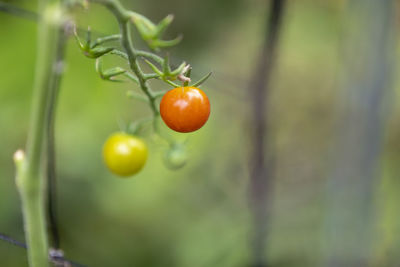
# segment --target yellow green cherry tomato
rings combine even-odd
[[[185,147],[183,144],[174,144],[165,152],[164,157],[164,162],[167,167],[172,170],[176,170],[181,168],[186,165],[187,159],[187,155]]]
[[[111,172],[119,176],[125,177],[134,175],[142,169],[146,162],[148,154],[148,150],[145,142],[141,139],[135,136],[120,132],[121,133],[115,133],[108,138],[105,143],[103,149],[103,158],[106,165]]]

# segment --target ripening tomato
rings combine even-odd
[[[175,131],[185,133],[195,131],[202,127],[208,119],[210,112],[210,106],[209,99],[203,91],[195,87],[177,87],[167,92],[163,97],[160,103],[160,113],[163,120],[166,123],[168,127]]]
[[[176,170],[181,168],[186,165],[187,159],[187,155],[185,147],[185,145],[181,143],[175,143],[170,146],[170,148],[165,152],[164,157],[164,162],[167,167],[172,170]]]
[[[108,138],[105,143],[103,149],[103,157],[106,165],[112,173],[121,176],[130,176],[140,171],[146,163],[148,152],[146,144],[138,137],[123,133],[115,133]]]

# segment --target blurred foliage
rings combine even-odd
[[[102,163],[101,152],[103,142],[112,133],[119,130],[118,124],[143,117],[151,112],[145,104],[125,98],[125,90],[135,85],[103,82],[96,74],[93,61],[82,56],[75,42],[71,39],[68,45],[66,72],[63,80],[57,116],[56,138],[59,181],[58,186],[61,244],[69,258],[90,266],[161,266],[222,267],[247,266],[250,256],[248,243],[250,227],[246,195],[249,165],[251,120],[249,116],[248,81],[262,43],[267,0],[168,0],[124,1],[134,9],[157,21],[169,13],[176,14],[169,37],[184,33],[183,42],[171,52],[176,61],[186,60],[194,66],[193,75],[196,80],[210,70],[215,72],[203,88],[210,97],[212,108],[210,120],[204,128],[189,136],[189,162],[182,170],[171,171],[164,166],[162,158],[167,147],[149,135],[145,137],[150,146],[150,158],[143,171],[131,179],[123,180],[110,175]],[[274,183],[267,256],[273,266],[320,266],[324,208],[325,180],[330,162],[329,153],[332,144],[338,89],[337,73],[341,67],[341,32],[344,1],[305,0],[289,2],[284,22],[277,67],[275,71],[268,113],[272,133],[277,143],[277,171]],[[34,69],[36,29],[34,22],[0,13],[0,76],[0,141],[0,231],[20,240],[24,239],[19,200],[15,187],[12,153],[25,145]],[[376,188],[379,217],[373,266],[397,266],[400,240],[400,219],[397,209],[400,188],[399,177],[400,109],[396,106],[388,123],[384,155],[382,159],[382,185]],[[89,25],[99,33],[116,33],[116,21],[102,8],[92,4],[89,11],[78,11],[77,21],[84,29]],[[26,266],[25,251],[0,241],[1,266]],[[35,10],[35,1],[7,1],[30,10]],[[109,58],[105,63],[111,66],[121,61]],[[155,88],[166,88],[161,83],[153,82]]]
[[[187,54],[190,54],[197,50],[207,49],[207,46],[213,43],[213,39],[225,29],[229,29],[232,25],[243,13],[239,11],[247,8],[246,1],[240,0],[214,0],[192,1],[178,0],[162,1],[153,0],[146,1],[141,13],[152,14],[154,19],[158,20],[162,19],[166,12],[175,14],[175,18],[171,37],[176,36],[176,34],[183,33],[185,38],[185,46],[177,49],[182,50]],[[135,6],[135,2],[131,5]]]

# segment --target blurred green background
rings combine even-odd
[[[249,244],[252,228],[247,198],[252,146],[251,92],[249,85],[264,38],[269,1],[253,0],[125,0],[126,5],[156,22],[171,12],[176,17],[167,34],[168,38],[183,32],[184,41],[170,52],[174,63],[184,60],[193,66],[193,77],[198,78],[213,70],[213,75],[203,87],[212,102],[212,113],[206,126],[188,137],[189,162],[182,170],[172,171],[163,166],[162,157],[167,147],[148,133],[145,137],[150,147],[150,157],[143,171],[129,179],[120,179],[109,173],[102,163],[101,152],[103,142],[112,133],[119,130],[119,121],[128,122],[151,114],[145,104],[125,98],[125,91],[136,85],[111,83],[100,80],[94,68],[94,61],[83,56],[72,38],[68,43],[66,70],[63,78],[56,123],[56,136],[58,183],[58,210],[62,246],[68,258],[92,266],[160,266],[220,267],[249,266],[252,255]],[[273,73],[267,114],[275,142],[276,170],[273,179],[265,254],[271,266],[322,266],[324,255],[324,228],[326,224],[326,184],[331,168],[330,152],[337,132],[336,118],[341,84],[339,76],[346,63],[343,59],[343,24],[347,1],[331,0],[288,1],[283,22],[276,67]],[[24,147],[30,110],[36,46],[36,23],[20,17],[0,12],[0,231],[19,240],[24,240],[20,203],[15,186],[12,156],[17,149]],[[399,88],[397,80],[393,91],[390,111],[384,121],[384,148],[379,157],[379,168],[372,194],[375,212],[369,262],[370,266],[398,266],[400,246],[400,216],[398,209],[400,188],[399,175],[400,111],[397,102]],[[108,34],[117,32],[117,24],[104,8],[91,4],[89,11],[77,12],[77,24],[84,28],[90,25],[94,31]],[[0,266],[27,266],[26,251],[0,241]],[[24,9],[35,10],[36,1],[13,0],[7,2]],[[107,58],[106,65],[122,64],[119,60]],[[168,89],[162,83],[152,83],[155,89]],[[135,36],[139,47],[145,46]],[[391,55],[398,62],[397,52]]]

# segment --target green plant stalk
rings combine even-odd
[[[41,0],[39,3],[39,12],[45,15],[39,23],[37,38],[38,45],[37,50],[36,71],[34,80],[33,95],[30,124],[27,139],[26,152],[26,156],[16,156],[15,160],[17,168],[16,180],[17,188],[20,194],[25,231],[26,240],[28,248],[28,261],[30,267],[45,267],[49,266],[48,257],[48,239],[46,230],[45,207],[45,195],[44,197],[45,181],[42,170],[44,155],[44,145],[49,114],[47,114],[51,94],[54,89],[51,85],[55,72],[54,66],[56,54],[56,46],[59,35],[59,24],[60,14],[57,0]]]

